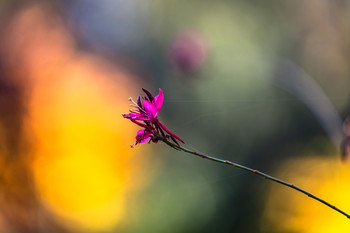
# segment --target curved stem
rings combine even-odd
[[[275,182],[296,190],[308,196],[309,197],[318,201],[338,212],[350,219],[350,215],[341,210],[320,198],[302,189],[295,185],[276,178],[274,177],[259,171],[230,161],[203,154],[192,150],[179,146],[167,140],[162,138],[161,140],[167,144],[175,149],[184,151],[185,152],[198,156],[202,158],[225,164],[234,166],[235,167],[255,174],[263,177],[266,179],[271,180]]]

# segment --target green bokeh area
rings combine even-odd
[[[304,4],[287,1],[151,1],[154,12],[151,20],[152,35],[159,49],[158,58],[165,58],[151,62],[158,65],[151,69],[156,83],[154,91],[158,85],[165,91],[165,102],[160,118],[187,142],[185,146],[251,166],[273,174],[274,170],[284,161],[290,157],[303,156],[316,153],[322,156],[335,156],[339,153],[324,128],[310,108],[297,93],[282,87],[275,80],[279,78],[293,79],[293,75],[283,75],[293,73],[297,75],[305,72],[326,95],[322,97],[306,93],[306,98],[329,98],[341,118],[349,105],[349,87],[343,87],[350,82],[344,75],[349,74],[347,68],[334,68],[335,64],[318,60],[318,55],[312,54],[315,48],[307,43],[309,36],[322,37],[330,28],[313,30],[315,17],[298,11]],[[264,201],[267,184],[265,180],[247,173],[197,158],[192,158],[170,150],[156,149],[162,157],[166,153],[166,165],[157,178],[145,191],[145,196],[140,199],[140,204],[136,207],[138,215],[131,220],[129,232],[261,232],[260,219],[264,212]],[[165,55],[174,36],[184,30],[193,30],[200,34],[205,42],[208,50],[207,56],[203,64],[197,72],[189,74],[178,74],[168,66]],[[339,55],[336,46],[328,46],[335,49],[329,52],[344,59],[348,58],[349,54]],[[294,70],[280,68],[281,61],[293,64]],[[337,31],[339,37],[343,37],[342,32]],[[326,45],[332,41],[323,40]],[[154,59],[154,53],[148,55]],[[143,219],[140,223],[134,219]],[[329,86],[330,78],[333,84]],[[157,25],[156,30],[152,25]],[[317,51],[323,56],[322,51]]]

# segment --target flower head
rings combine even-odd
[[[162,106],[164,97],[161,89],[159,89],[159,93],[157,96],[153,97],[151,93],[145,89],[141,89],[145,92],[146,96],[142,98],[139,96],[136,104],[131,98],[129,99],[133,104],[130,106],[135,107],[127,114],[123,114],[123,117],[129,119],[134,123],[144,128],[137,132],[136,138],[136,142],[131,147],[139,143],[143,143],[147,141],[152,141],[156,143],[160,140],[166,140],[170,139],[179,145],[178,141],[184,143],[182,139],[177,136],[169,131],[158,119],[158,114]]]
[[[182,74],[190,74],[195,72],[199,70],[207,56],[207,47],[205,42],[202,36],[198,32],[187,30],[180,33],[177,37],[172,44],[170,48],[170,58],[174,67],[178,71]]]

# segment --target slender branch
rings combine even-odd
[[[167,144],[175,149],[184,151],[185,152],[198,156],[202,158],[211,160],[217,162],[229,165],[231,165],[237,168],[242,169],[255,174],[263,177],[266,179],[271,180],[278,183],[288,187],[296,190],[308,196],[309,197],[318,201],[338,212],[344,215],[348,218],[350,219],[350,215],[339,209],[333,205],[314,195],[292,184],[279,179],[254,169],[232,162],[228,160],[221,159],[211,156],[206,155],[177,145],[163,138],[159,138],[161,140]]]

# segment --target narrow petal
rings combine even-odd
[[[133,112],[132,112],[128,114],[122,114],[123,117],[131,120],[147,121],[153,120],[151,118],[144,114],[137,113]]]
[[[152,102],[153,106],[154,106],[155,112],[154,117],[156,117],[160,110],[162,106],[164,97],[163,94],[162,90],[159,87],[159,94],[156,96],[154,98]]]
[[[131,112],[127,114],[123,114],[121,115],[125,118],[129,118],[127,119],[132,118],[136,116],[140,115],[140,114],[133,112]]]
[[[152,127],[148,125],[144,124],[132,119],[130,119],[132,122],[140,126],[145,128],[146,129],[152,129]]]
[[[128,119],[132,119],[133,117],[134,116],[130,113],[128,114],[122,114],[123,117]]]
[[[141,117],[137,117],[133,118],[133,120],[142,121],[150,121],[152,120],[148,117],[139,116]]]
[[[149,137],[153,135],[152,134],[144,129],[142,129],[138,131],[136,137],[136,143],[142,143],[146,142],[152,137]]]
[[[143,108],[141,101],[141,97],[139,95],[137,99],[137,104],[139,108]]]
[[[146,94],[151,102],[152,100],[153,102],[153,98],[154,98],[152,94],[147,90],[143,88],[142,89]]]
[[[175,138],[181,142],[184,143],[184,141],[180,138],[174,134],[169,131],[165,126],[165,124],[164,126],[161,122],[160,123],[158,119],[155,120],[157,120],[157,124],[165,131],[171,136]]]
[[[179,146],[180,146],[176,139],[174,137],[170,136],[171,140],[177,144]]]

